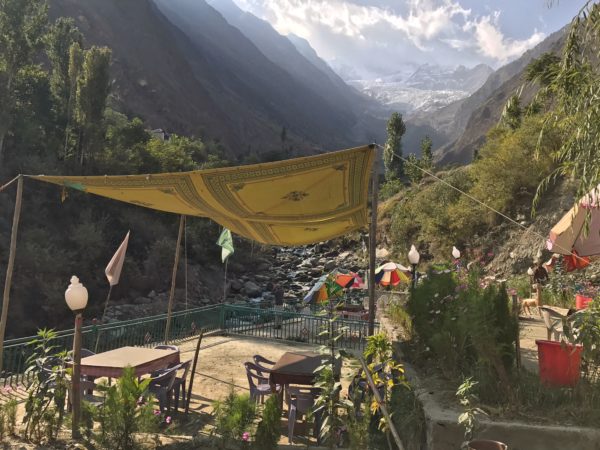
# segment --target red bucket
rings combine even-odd
[[[593,298],[584,296],[580,294],[576,294],[575,301],[576,299],[576,309],[579,310],[585,309],[588,307],[589,303],[593,301]]]
[[[581,355],[583,348],[580,344],[575,346],[554,341],[540,340],[535,340],[538,347],[539,372],[540,380],[545,384],[553,386],[575,386],[579,380],[580,376]]]

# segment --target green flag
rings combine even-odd
[[[216,244],[222,247],[222,262],[226,262],[225,261],[229,256],[229,255],[234,253],[234,249],[232,236],[230,230],[225,228],[222,232]]]

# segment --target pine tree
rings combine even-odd
[[[387,140],[384,149],[384,161],[386,173],[386,179],[390,180],[396,178],[403,176],[403,162],[401,158],[402,156],[402,145],[401,140],[406,130],[401,113],[393,112],[387,124]]]

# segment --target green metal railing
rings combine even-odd
[[[284,310],[221,304],[172,313],[169,342],[176,342],[203,332],[219,331],[226,333],[248,335],[261,338],[278,339],[315,344],[325,344],[327,338],[319,335],[327,324],[327,318],[322,316],[298,313]],[[82,327],[82,347],[97,352],[102,352],[125,346],[153,346],[163,342],[167,316],[163,314],[144,318]],[[32,350],[29,344],[35,337],[32,336],[4,341],[4,366],[0,384],[13,386],[28,383],[26,371],[26,362]],[[337,319],[334,324],[342,336],[338,343],[341,347],[359,349],[363,347],[367,333],[367,321]],[[56,352],[72,350],[73,341],[73,329],[58,332],[56,337],[52,342]],[[375,324],[376,331],[380,325]]]
[[[153,346],[163,342],[167,315],[163,314],[144,318],[97,325],[86,326],[82,328],[82,347],[97,352],[106,351],[125,346]],[[176,341],[199,334],[201,330],[205,332],[219,330],[221,321],[221,305],[216,305],[172,313],[170,341]],[[25,371],[26,362],[31,353],[31,348],[29,344],[35,337],[31,336],[5,341],[2,381],[3,385],[14,385],[27,382]],[[57,332],[57,337],[53,339],[51,344],[57,352],[71,350],[73,343],[73,329]]]
[[[277,339],[322,345],[327,343],[327,337],[320,334],[327,326],[328,320],[326,316],[298,313],[273,309],[261,309],[249,307],[225,304],[223,308],[223,330],[230,333],[255,336],[260,338]],[[335,330],[334,334],[341,334],[338,345],[345,348],[360,349],[364,346],[368,330],[368,322],[361,320],[352,320],[339,318],[334,323]],[[375,323],[375,331],[379,330],[379,324]]]

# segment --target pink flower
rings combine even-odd
[[[244,442],[248,442],[250,437],[250,436],[248,432],[244,432],[242,435],[242,439]]]
[[[155,416],[158,416],[162,413],[158,410],[154,410],[153,412]]]
[[[172,416],[167,416],[165,420],[166,423],[169,424],[170,424],[172,420],[171,417]]]

